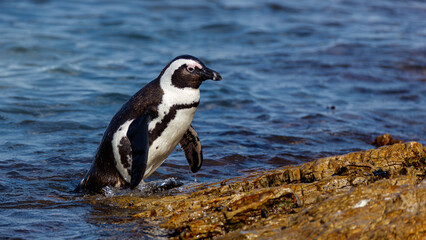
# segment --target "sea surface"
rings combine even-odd
[[[148,181],[161,181],[173,177],[186,185],[197,183],[211,183],[253,172],[300,164],[317,158],[373,148],[371,144],[375,137],[387,133],[398,139],[426,144],[426,2],[422,0],[346,0],[256,1],[234,0],[195,1],[83,0],[76,1],[44,0],[0,0],[0,239],[145,239],[167,237],[167,232],[140,220],[130,220],[131,211],[97,204],[71,192],[89,168],[105,129],[114,114],[134,93],[157,76],[170,59],[182,54],[191,54],[203,60],[207,66],[221,73],[223,80],[219,82],[205,81],[201,88],[201,102],[193,122],[202,142],[205,160],[202,169],[195,175],[191,173],[182,151],[177,149]],[[100,200],[109,194],[94,196]]]

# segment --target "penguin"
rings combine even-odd
[[[78,192],[97,193],[107,186],[133,189],[155,172],[179,143],[183,151],[193,173],[197,172],[201,168],[203,161],[202,147],[197,133],[191,124],[200,100],[200,92],[199,88],[203,81],[210,79],[216,81],[222,80],[220,73],[206,67],[204,63],[194,56],[184,55],[177,57],[167,64],[156,79],[147,84],[130,98],[113,117],[105,131],[91,167],[74,191]]]

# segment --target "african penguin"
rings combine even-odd
[[[159,167],[179,143],[193,172],[197,172],[201,167],[203,160],[201,145],[197,134],[191,124],[200,99],[200,86],[204,80],[211,79],[216,81],[221,80],[220,74],[206,67],[198,58],[188,55],[183,55],[175,58],[163,69],[158,77],[149,83],[129,99],[113,117],[104,134],[93,163],[90,169],[77,187],[76,191],[98,193],[103,187],[108,186],[136,188],[143,179],[148,178]]]

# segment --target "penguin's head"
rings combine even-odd
[[[160,81],[164,83],[169,84],[177,88],[193,88],[197,89],[201,85],[204,80],[211,79],[217,81],[222,79],[219,73],[213,70],[206,67],[198,58],[188,55],[183,55],[175,58],[165,67],[160,75]]]

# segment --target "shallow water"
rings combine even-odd
[[[236,1],[149,1],[53,1],[0,1],[0,176],[0,238],[129,238],[144,238],[167,236],[167,232],[149,226],[142,220],[130,221],[131,212],[89,203],[70,193],[88,169],[105,128],[114,114],[126,100],[144,85],[156,77],[164,66],[177,55],[190,54],[199,57],[211,68],[221,73],[224,81],[203,83],[201,102],[193,123],[202,141],[205,159],[204,165],[196,177],[198,182],[209,183],[256,171],[305,162],[320,157],[372,148],[370,143],[376,136],[387,133],[406,141],[426,142],[426,32],[424,16],[426,3],[420,0],[416,1],[265,1],[260,2]],[[149,180],[154,181],[174,177],[188,185],[194,182],[195,176],[190,172],[182,152],[178,148]]]

